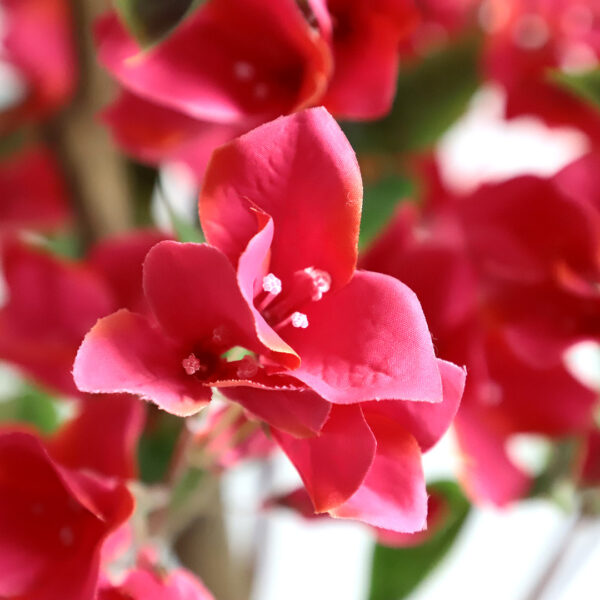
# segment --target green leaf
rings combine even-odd
[[[373,123],[346,123],[343,127],[353,147],[359,151],[374,152],[406,152],[425,149],[433,145],[448,128],[463,114],[479,84],[478,62],[480,42],[477,36],[469,36],[451,44],[421,60],[402,69],[398,81],[396,96],[391,112],[387,117]]]
[[[183,242],[188,242],[203,243],[205,240],[203,233],[200,227],[182,217],[176,212],[168,201],[167,196],[162,188],[159,180],[159,196],[167,210],[172,227],[178,241]]]
[[[596,68],[591,70],[579,73],[567,73],[556,70],[551,71],[549,74],[550,79],[568,91],[573,93],[589,103],[597,109],[600,109],[600,68]]]
[[[370,593],[369,600],[400,600],[409,596],[414,590],[437,565],[449,550],[457,537],[469,513],[470,505],[455,482],[441,481],[428,486],[429,491],[443,495],[448,504],[448,514],[440,529],[429,539],[417,546],[402,548],[391,548],[377,544],[373,556]]]
[[[399,203],[413,194],[414,188],[412,181],[408,177],[398,174],[391,174],[371,184],[365,183],[363,208],[362,213],[359,243],[361,248],[365,248],[370,243],[389,221]]]
[[[47,434],[53,433],[58,428],[62,421],[59,409],[59,401],[45,391],[31,384],[23,384],[19,393],[14,397],[0,402],[0,421],[16,423],[25,423],[33,426],[42,433]]]
[[[146,46],[159,42],[167,36],[182,21],[204,1],[202,0],[113,0],[114,6],[122,21],[130,32],[138,41],[141,45]]]

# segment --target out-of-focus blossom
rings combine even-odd
[[[527,114],[536,115],[552,126],[570,125],[581,129],[597,139],[600,132],[600,116],[594,108],[553,82],[549,75],[550,70],[557,69],[570,74],[598,68],[600,53],[600,5],[594,1],[572,0],[539,0],[535,2],[524,0],[486,0],[483,4],[480,15],[482,23],[487,32],[487,39],[484,54],[484,69],[487,76],[502,86],[507,94],[506,114],[509,118]]]
[[[67,191],[58,166],[52,154],[42,146],[34,146],[25,149],[0,162],[0,233],[22,229],[46,232],[50,232],[63,229],[70,223],[72,216],[67,201]]]
[[[412,0],[314,0],[298,3],[293,0],[266,3],[235,0],[209,0],[158,46],[146,51],[140,48],[124,29],[114,13],[99,21],[97,35],[100,60],[121,83],[125,92],[105,113],[104,117],[118,142],[135,157],[150,162],[179,160],[187,163],[200,178],[212,150],[226,141],[282,114],[288,114],[309,106],[323,104],[335,114],[345,118],[370,119],[382,116],[390,109],[394,93],[400,42],[413,27],[417,16]]]
[[[37,600],[95,600],[103,542],[129,517],[133,509],[133,499],[125,487],[114,480],[101,479],[86,472],[67,469],[54,461],[37,438],[29,433],[5,431],[0,434],[0,487],[2,491],[0,504],[0,596],[10,598],[29,598]]]
[[[14,236],[7,237],[2,244],[2,269],[6,284],[7,299],[0,311],[0,358],[16,365],[40,383],[66,395],[79,395],[72,379],[71,370],[77,349],[87,330],[101,317],[122,306],[139,309],[144,307],[141,286],[142,260],[146,252],[157,242],[164,239],[163,235],[153,231],[142,231],[120,238],[104,241],[93,250],[89,259],[77,262],[55,256]]]
[[[452,364],[436,360],[427,326],[415,295],[395,278],[355,270],[362,187],[354,152],[329,114],[324,109],[314,109],[267,124],[217,150],[212,160],[200,201],[201,223],[210,245],[164,242],[151,249],[144,264],[144,290],[153,314],[151,318],[123,310],[99,321],[86,337],[78,353],[73,374],[81,391],[138,393],[174,414],[187,415],[198,411],[210,400],[212,386],[270,425],[273,436],[296,466],[317,510],[395,530],[416,531],[425,523],[426,499],[420,456],[443,434],[458,407],[464,383],[464,372]],[[241,346],[251,353],[241,359],[227,360],[227,352]]]
[[[421,212],[409,204],[402,208],[393,223],[365,257],[363,266],[399,277],[415,290],[422,302],[437,350],[443,358],[467,365],[469,376],[463,402],[455,422],[460,445],[463,451],[465,480],[472,497],[502,504],[522,496],[528,489],[530,478],[512,463],[506,451],[506,442],[514,433],[539,433],[554,437],[588,431],[595,398],[592,392],[578,383],[562,365],[562,354],[573,342],[598,336],[599,299],[592,282],[598,279],[598,216],[582,196],[578,202],[559,192],[560,173],[554,181],[526,176],[496,185],[486,185],[466,197],[450,195],[433,176],[433,190]]]
[[[0,132],[11,130],[25,122],[44,118],[68,102],[74,90],[76,79],[76,60],[72,27],[71,6],[66,0],[1,0],[0,5],[6,30],[0,57],[15,69],[23,83],[22,95],[12,104],[0,112]]]
[[[154,567],[150,565],[141,565],[128,572],[123,582],[114,586],[108,582],[100,587],[97,600],[214,600],[212,595],[199,580],[189,572],[181,568],[168,571],[160,567]]]

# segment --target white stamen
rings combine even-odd
[[[61,543],[65,546],[72,546],[74,542],[74,533],[71,527],[65,526],[60,529],[59,534],[59,538]]]
[[[255,73],[255,69],[253,65],[245,61],[239,61],[234,63],[233,70],[234,68],[234,74],[236,78],[242,81],[249,81],[254,77]]]
[[[299,328],[307,328],[309,323],[306,314],[296,311],[291,316],[291,322],[294,327]]]
[[[269,273],[263,278],[262,285],[262,289],[266,292],[273,295],[277,295],[281,293],[282,289],[282,285],[281,280],[271,273]]]
[[[213,330],[212,337],[212,341],[216,344],[224,344],[227,335],[227,331],[225,327],[221,325],[217,327]]]
[[[182,365],[185,371],[189,375],[193,375],[201,368],[201,364],[197,357],[192,353],[186,358],[182,360]]]
[[[309,267],[303,270],[312,278],[315,288],[312,300],[317,301],[321,299],[323,295],[329,291],[331,287],[331,275],[325,271],[313,267]]]
[[[258,371],[258,365],[255,359],[251,356],[247,355],[240,361],[236,372],[238,377],[242,379],[247,379],[253,377]]]

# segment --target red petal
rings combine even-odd
[[[274,225],[270,270],[284,282],[296,271],[310,266],[326,271],[331,275],[334,288],[346,284],[355,269],[362,194],[362,184],[354,152],[333,118],[321,107],[278,119],[260,127],[217,150],[208,168],[200,198],[200,218],[208,241],[222,249],[235,264],[256,230],[255,216],[248,210],[248,200],[272,217]]]
[[[175,346],[159,332],[151,327],[148,321],[143,317],[123,309],[99,321],[86,336],[77,354],[73,372],[75,382],[80,390],[95,393],[127,393],[136,394],[152,401],[168,412],[181,416],[188,416],[197,412],[211,399],[210,389],[184,371],[182,361],[186,354]]]
[[[387,401],[371,402],[363,404],[363,410],[368,419],[370,415],[381,415],[385,416],[413,435],[419,444],[421,451],[425,452],[436,444],[449,427],[457,412],[465,386],[466,370],[462,369],[451,363],[438,359],[443,388],[443,401],[438,403],[430,403],[403,401]]]
[[[179,343],[193,346],[205,340],[211,340],[215,330],[219,328],[229,347],[238,345],[254,351],[263,350],[257,339],[252,313],[238,286],[236,274],[231,264],[219,250],[206,244],[180,243],[166,240],[154,246],[147,256],[144,265],[144,287],[147,299],[155,316],[167,334]]]
[[[136,452],[138,440],[144,425],[144,406],[136,397],[124,395],[111,395],[96,397],[90,395],[81,404],[81,412],[75,419],[63,427],[48,443],[51,455],[62,464],[73,469],[89,469],[103,475],[125,479],[135,478],[137,470]]]
[[[312,391],[264,390],[246,387],[233,387],[222,391],[228,398],[235,401],[262,420],[274,427],[295,437],[306,437],[313,436],[320,432],[330,413],[331,405]]]
[[[308,313],[309,326],[305,329],[286,327],[282,334],[301,357],[302,363],[292,374],[329,401],[344,404],[379,399],[396,399],[438,402],[442,399],[442,385],[430,335],[418,300],[411,290],[394,278],[370,272],[357,272],[349,284],[337,292],[326,294],[323,299],[310,305]]]
[[[357,492],[343,504],[330,511],[332,516],[359,520],[387,530],[411,533],[422,530],[426,527],[427,507],[427,496],[424,476],[421,463],[421,452],[415,439],[387,418],[378,416],[369,416],[369,425],[378,442],[374,462]]]
[[[272,429],[273,436],[297,469],[312,500],[316,512],[325,512],[330,511],[342,504],[358,489],[369,471],[375,455],[376,441],[362,414],[359,406],[336,406],[332,408],[330,416],[318,437],[298,439],[276,429]]]

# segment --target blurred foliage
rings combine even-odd
[[[361,249],[366,247],[390,221],[398,204],[403,200],[411,196],[414,192],[414,185],[410,178],[401,174],[391,174],[371,183],[364,182],[364,195],[359,242]]]
[[[198,221],[195,223],[189,221],[177,213],[168,201],[167,195],[161,185],[159,177],[158,182],[158,189],[161,200],[167,211],[171,225],[176,238],[180,242],[192,242],[199,243],[206,242]],[[196,220],[198,218],[196,213]]]
[[[0,402],[0,422],[11,423],[9,424],[22,423],[32,426],[42,433],[47,434],[53,433],[62,422],[59,407],[60,400],[55,398],[45,391],[29,383],[23,383],[17,394]]]
[[[402,68],[399,76],[396,96],[390,115],[380,120],[369,123],[345,123],[342,127],[356,151],[397,153],[423,150],[433,145],[446,130],[464,113],[472,96],[479,86],[480,80],[478,67],[480,40],[477,36],[471,35],[450,44],[419,61]]]
[[[83,254],[83,249],[81,240],[73,231],[56,234],[54,234],[44,238],[44,246],[53,254],[72,259],[79,259]]]
[[[156,43],[162,40],[187,16],[201,4],[204,0],[113,0],[114,5],[122,21],[131,33],[141,45],[146,46]]]
[[[138,445],[138,459],[141,481],[150,484],[162,481],[166,476],[184,421],[180,418],[160,410],[152,405],[148,405],[148,412],[147,423]]]
[[[566,73],[562,71],[555,70],[550,72],[550,78],[560,86],[573,93],[594,106],[595,108],[600,109],[600,69],[594,69],[584,72]]]
[[[369,600],[399,600],[408,597],[414,590],[439,563],[452,546],[466,519],[470,509],[470,505],[457,484],[451,481],[439,481],[427,486],[429,490],[443,496],[447,502],[447,512],[445,520],[431,538],[417,546],[397,548],[376,545],[372,563],[371,584]]]

